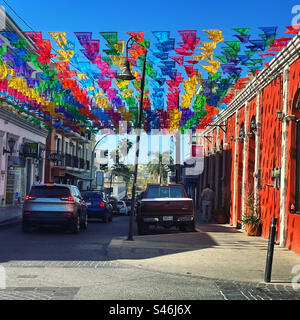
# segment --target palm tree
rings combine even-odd
[[[129,151],[132,147],[133,145],[132,141],[131,141],[126,138],[125,138],[120,141],[119,142],[118,146],[119,156],[123,157],[123,162],[125,161],[125,157],[128,155]]]
[[[123,177],[124,180],[126,185],[126,195],[127,197],[129,183],[132,176],[133,172],[132,166],[127,165],[123,164],[123,161],[119,162],[121,156],[122,157],[124,158],[121,160],[125,160],[125,158],[131,148],[133,144],[132,142],[125,138],[119,142],[118,147],[116,150],[111,151],[110,156],[113,159],[115,159],[115,163],[112,167],[111,172],[111,182],[113,176],[119,176]]]
[[[173,164],[173,159],[170,155],[170,151],[166,151],[162,153],[158,152],[155,152],[149,153],[154,155],[154,159],[151,160],[147,165],[148,172],[154,176],[159,184],[163,183],[167,183],[168,173],[169,171],[168,164]]]

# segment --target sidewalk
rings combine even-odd
[[[4,227],[5,226],[13,224],[18,223],[21,221],[22,213],[22,205],[15,205],[17,206],[12,206],[0,207],[0,228]]]
[[[124,238],[116,238],[111,241],[108,250],[108,258],[112,260],[117,260],[124,263],[152,270],[171,273],[190,274],[203,277],[233,281],[242,281],[260,283],[264,283],[265,268],[268,244],[268,240],[261,237],[251,237],[241,230],[238,230],[228,225],[210,224],[197,224],[197,232],[187,233],[172,232],[161,229],[159,234],[156,230],[151,235],[141,236],[134,236],[134,241],[129,241]],[[295,265],[300,265],[300,255],[275,245],[272,270],[271,283],[286,285],[291,286],[291,282],[295,274],[290,273]]]

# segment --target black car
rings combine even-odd
[[[82,195],[88,207],[87,209],[88,217],[89,218],[97,218],[102,219],[105,223],[107,222],[111,222],[112,220],[112,207],[108,200],[105,196],[101,191],[84,191],[83,190]]]
[[[117,214],[115,215],[119,214],[118,204],[118,200],[116,198],[112,197],[109,198],[109,203],[111,204],[112,208],[112,209],[113,214]]]

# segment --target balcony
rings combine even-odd
[[[82,159],[84,158],[79,158],[70,154],[60,154],[60,160],[55,162],[55,166],[66,169],[67,168],[74,170],[81,170],[79,171],[86,170],[90,170],[90,161],[86,160]]]

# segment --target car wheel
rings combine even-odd
[[[109,220],[108,213],[106,210],[104,218],[101,220],[105,223],[108,223]]]
[[[72,219],[71,226],[71,232],[76,234],[77,233],[80,231],[80,218],[79,213],[77,216]]]
[[[86,213],[84,221],[82,222],[80,226],[83,230],[87,230],[87,226],[88,222],[87,219],[87,215]]]
[[[191,222],[191,223],[179,227],[180,231],[187,232],[194,232],[195,230],[195,226],[194,222]]]
[[[23,221],[22,225],[22,229],[23,233],[29,233],[31,231],[31,227],[28,223],[24,223]]]

